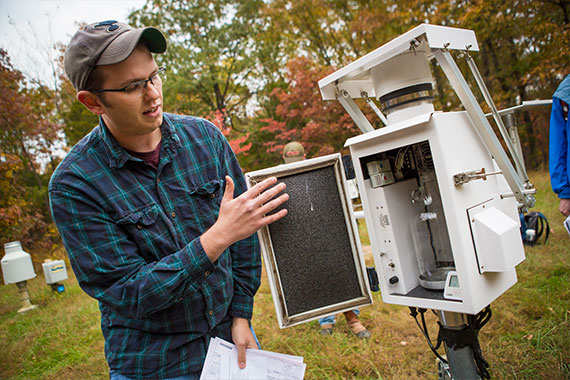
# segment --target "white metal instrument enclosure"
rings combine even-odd
[[[519,209],[525,211],[534,205],[534,190],[527,176],[522,159],[516,150],[470,53],[479,49],[473,30],[423,24],[407,32],[319,81],[322,98],[326,100],[338,100],[364,134],[347,140],[345,146],[350,148],[384,302],[456,313],[476,314],[517,282],[515,268],[525,257],[519,230]],[[435,111],[432,100],[433,82],[427,63],[432,60],[438,64],[466,111],[445,113]],[[503,142],[499,140],[471,89],[451,55],[452,50],[465,59],[503,137]],[[355,101],[362,97],[386,127],[375,130]],[[448,279],[453,278],[454,294],[445,296],[445,286]],[[382,111],[374,104],[373,97],[381,103]]]
[[[1,266],[5,284],[19,283],[36,277],[36,276],[30,254],[24,251],[23,250],[19,241],[4,243],[5,255],[1,260]]]
[[[60,281],[63,281],[68,279],[67,271],[65,263],[63,260],[50,260],[42,263],[42,267],[44,275],[45,280],[48,285],[54,284]]]
[[[517,282],[515,266],[524,259],[524,251],[518,231],[518,216],[516,199],[512,198],[501,198],[501,189],[504,185],[500,175],[494,175],[459,186],[454,185],[453,176],[458,173],[485,168],[487,173],[494,171],[495,164],[473,127],[466,112],[441,113],[434,112],[349,139],[346,143],[350,148],[361,196],[382,293],[383,300],[388,303],[462,313],[476,314]],[[370,179],[366,177],[365,158],[426,141],[429,145],[441,196],[454,261],[462,296],[461,300],[445,299],[442,291],[425,290],[418,283],[419,274],[413,247],[410,223],[413,214],[417,211],[410,202],[410,195],[417,184],[417,180],[409,179],[373,188]],[[509,222],[507,235],[501,234],[494,240],[487,232],[478,233],[477,224],[483,224],[470,211],[477,208],[488,210]],[[490,261],[494,257],[504,257],[502,265],[486,268],[484,263]]]

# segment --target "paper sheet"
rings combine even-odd
[[[246,349],[246,366],[243,370],[239,368],[237,360],[237,349],[235,345],[218,338],[212,338],[209,346],[200,380],[303,380],[306,367],[302,357],[253,349]]]

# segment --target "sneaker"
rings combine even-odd
[[[331,324],[323,324],[321,327],[321,335],[332,335],[333,331],[333,325]]]

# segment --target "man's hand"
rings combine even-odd
[[[238,365],[241,369],[245,368],[246,364],[246,348],[250,348],[259,349],[259,348],[254,338],[247,319],[243,318],[233,318],[231,327],[232,339],[238,350]]]
[[[563,215],[568,216],[570,215],[570,199],[560,199],[559,211],[563,214]]]
[[[277,179],[273,177],[264,180],[234,199],[234,182],[230,176],[226,176],[226,188],[221,203],[218,218],[214,225],[201,236],[201,243],[206,253],[212,262],[216,261],[221,253],[228,247],[234,243],[251,235],[261,228],[282,218],[287,214],[287,210],[283,209],[276,213],[269,215],[265,215],[285,202],[289,198],[287,194],[283,194],[274,199],[277,195],[285,189],[286,185],[282,182],[276,185]]]

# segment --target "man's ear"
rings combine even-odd
[[[86,90],[82,90],[77,93],[77,100],[83,104],[86,108],[92,112],[97,115],[101,115],[105,113],[104,105],[100,98],[91,92]]]

